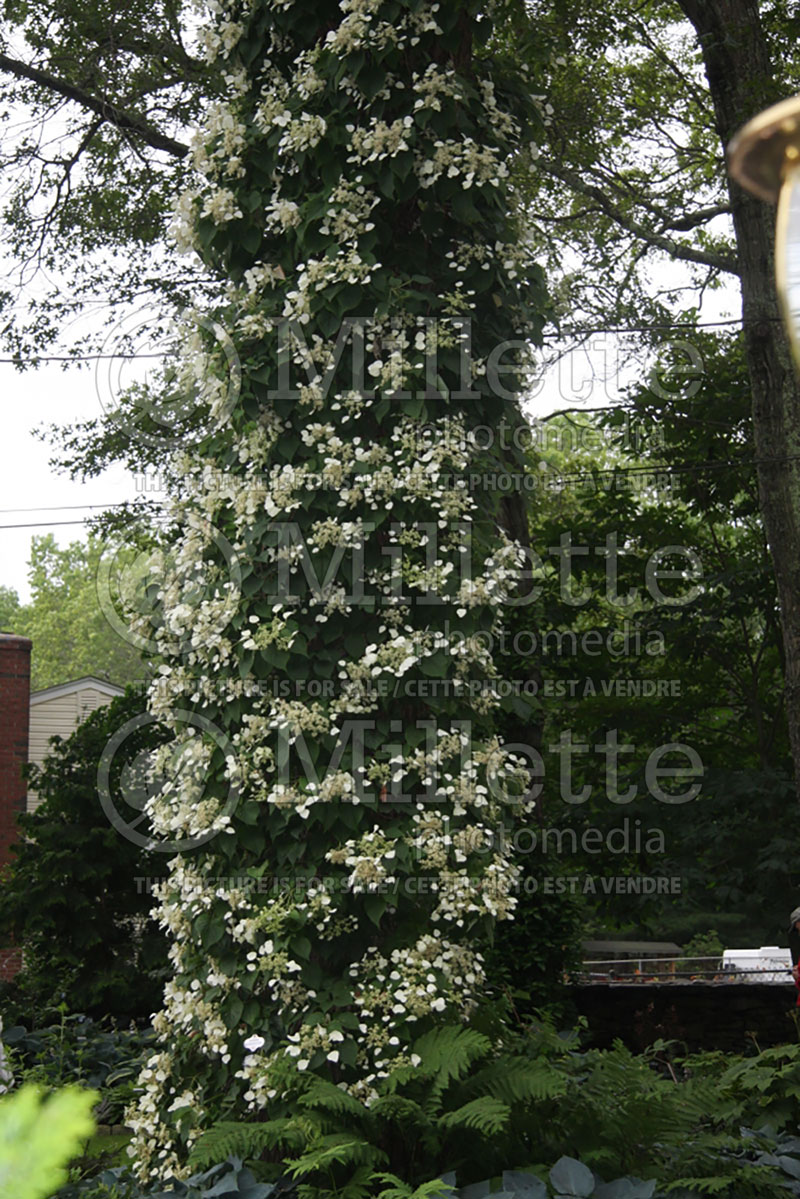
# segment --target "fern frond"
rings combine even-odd
[[[380,1097],[373,1102],[369,1110],[371,1116],[383,1121],[394,1121],[418,1126],[430,1124],[429,1120],[423,1109],[419,1104],[407,1097],[394,1094],[389,1094]]]
[[[438,1122],[442,1128],[465,1127],[484,1134],[497,1134],[507,1125],[512,1109],[500,1100],[490,1096],[484,1096],[470,1101],[454,1111],[448,1112],[441,1116]]]
[[[337,1199],[370,1199],[374,1194],[374,1172],[370,1166],[357,1166],[346,1182],[338,1186],[335,1193]],[[297,1199],[320,1199],[320,1189],[318,1185],[301,1183],[297,1187]]]
[[[329,1168],[334,1165],[345,1165],[353,1167],[365,1165],[370,1167],[386,1163],[387,1157],[383,1151],[365,1140],[355,1139],[351,1136],[335,1133],[317,1138],[299,1157],[286,1161],[287,1171],[295,1178]]]
[[[364,1105],[347,1092],[325,1079],[315,1078],[307,1089],[298,1099],[299,1106],[330,1112],[339,1115],[347,1114],[363,1119],[370,1114]]]
[[[671,1191],[684,1187],[690,1195],[715,1195],[726,1194],[732,1199],[744,1199],[744,1196],[757,1196],[761,1199],[786,1195],[787,1191],[781,1181],[775,1177],[770,1178],[767,1172],[762,1170],[756,1174],[757,1166],[748,1169],[746,1165],[735,1174],[680,1178],[670,1183],[667,1189]]]
[[[469,1082],[470,1090],[490,1094],[512,1105],[532,1101],[541,1101],[563,1095],[567,1088],[567,1079],[563,1072],[549,1062],[507,1059],[499,1059],[478,1072]]]
[[[440,1179],[427,1182],[415,1188],[390,1173],[378,1173],[373,1176],[375,1181],[393,1184],[379,1193],[377,1199],[450,1199],[453,1195],[453,1187]]]
[[[433,1078],[440,1087],[455,1079],[462,1078],[473,1062],[487,1055],[491,1049],[491,1043],[487,1037],[473,1029],[453,1026],[447,1026],[434,1029],[419,1039],[414,1046],[414,1051],[422,1059],[416,1070],[417,1076]]]
[[[271,1149],[280,1145],[295,1149],[303,1145],[306,1137],[295,1122],[287,1119],[281,1119],[261,1123],[232,1121],[220,1121],[204,1132],[193,1146],[188,1159],[189,1166],[199,1170],[215,1165],[229,1157],[245,1159],[257,1156],[265,1149]]]

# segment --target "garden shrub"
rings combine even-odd
[[[40,769],[31,768],[31,781],[42,801],[35,811],[19,816],[20,840],[13,846],[14,860],[0,881],[0,935],[25,947],[24,968],[13,983],[3,988],[3,1008],[12,1018],[40,1022],[53,1018],[62,1003],[71,1011],[122,1019],[147,1018],[159,1003],[167,970],[167,942],[149,914],[153,901],[142,881],[164,871],[164,855],[148,851],[128,840],[111,825],[98,797],[98,765],[111,737],[139,716],[143,722],[126,738],[125,753],[115,758],[113,784],[117,795],[117,779],[126,761],[152,750],[166,739],[166,730],[144,715],[144,700],[132,690],[91,714],[68,739],[56,741]]]
[[[3,1036],[17,1075],[21,1080],[48,1088],[56,1088],[74,1083],[102,1093],[95,1114],[98,1122],[111,1125],[122,1123],[125,1107],[132,1097],[134,1084],[153,1039],[152,1030],[107,1028],[85,1016],[63,1014],[61,1023],[28,1030],[22,1024],[8,1028]]]
[[[232,1158],[184,1179],[169,1177],[155,1187],[143,1187],[127,1167],[105,1170],[94,1178],[62,1188],[58,1193],[58,1199],[210,1199],[217,1196],[224,1196],[228,1199],[292,1199],[292,1184],[258,1182],[251,1170],[244,1166],[240,1159]]]

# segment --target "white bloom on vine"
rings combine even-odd
[[[200,214],[202,218],[209,216],[219,225],[235,219],[242,218],[243,214],[237,203],[236,198],[233,192],[224,188],[217,188],[205,200]]]
[[[266,208],[265,213],[269,224],[282,230],[294,227],[300,222],[300,210],[296,202],[281,198],[276,194]]]

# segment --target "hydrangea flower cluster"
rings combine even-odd
[[[290,0],[216,0],[201,43],[226,76],[229,98],[213,107],[193,147],[201,183],[175,207],[178,245],[197,251],[221,279],[219,322],[228,328],[242,366],[240,398],[223,423],[216,419],[230,359],[209,338],[202,359],[210,424],[194,449],[175,455],[173,515],[184,534],[151,570],[158,612],[138,615],[163,657],[149,707],[167,722],[188,708],[226,736],[215,739],[198,730],[176,734],[166,784],[147,806],[156,836],[211,839],[174,857],[157,897],[174,973],[155,1023],[163,1044],[141,1075],[143,1098],[127,1116],[136,1133],[131,1151],[143,1180],[186,1171],[187,1151],[221,1113],[287,1114],[312,1076],[321,1075],[367,1106],[395,1071],[415,1066],[413,1040],[436,1024],[470,1021],[485,981],[480,945],[493,921],[513,917],[518,867],[491,830],[529,812],[527,763],[504,750],[495,732],[497,667],[479,634],[497,630],[517,588],[524,555],[506,531],[500,495],[473,482],[509,464],[471,438],[469,429],[522,421],[516,399],[526,372],[519,342],[535,338],[542,322],[542,284],[527,251],[510,181],[516,163],[528,157],[538,115],[526,82],[471,47],[485,42],[486,5],[460,0],[324,0],[310,8]]]

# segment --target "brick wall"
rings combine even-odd
[[[22,964],[22,954],[21,950],[14,948],[9,949],[0,949],[0,982],[9,982],[14,979],[21,968]]]
[[[11,859],[10,846],[17,840],[16,816],[25,810],[26,788],[22,770],[28,759],[28,746],[31,642],[25,638],[6,633],[0,633],[0,871]],[[20,950],[0,948],[0,979],[6,980],[12,977],[20,967]]]

